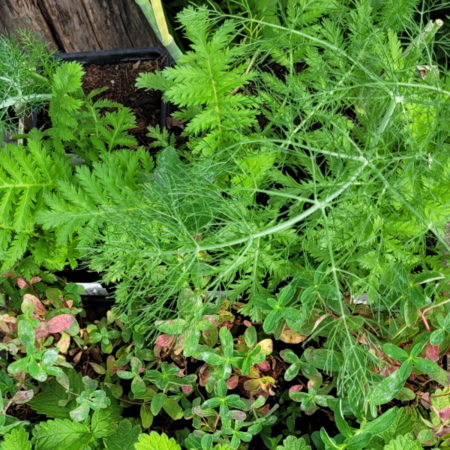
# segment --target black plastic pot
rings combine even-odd
[[[93,52],[67,53],[55,54],[55,57],[68,62],[74,61],[78,62],[84,66],[94,65],[111,65],[141,61],[150,61],[165,57],[163,67],[168,67],[172,65],[173,61],[170,56],[158,48],[148,47],[137,48],[99,51]],[[84,268],[76,270],[66,270],[55,275],[66,278],[68,281],[78,283],[87,283],[98,282],[101,278],[100,274],[93,273]],[[92,303],[105,305],[107,307],[111,307],[114,302],[114,288],[108,289],[109,295],[89,295],[83,296],[83,304]],[[169,111],[169,105],[162,101],[160,123],[162,128],[166,128],[166,121]],[[41,126],[40,113],[34,113],[32,123],[32,127]]]
[[[54,57],[69,62],[74,61],[78,62],[84,66],[88,66],[93,64],[98,65],[113,65],[123,63],[142,61],[150,61],[165,57],[163,67],[170,67],[173,63],[172,58],[161,49],[153,47],[141,47],[137,48],[110,50],[106,50],[90,52],[66,53],[59,53],[54,55]],[[166,128],[166,120],[169,112],[168,108],[168,104],[162,101],[161,106],[161,113],[160,124],[162,128]],[[39,111],[33,114],[32,123],[32,127],[40,126],[42,122],[40,119]]]

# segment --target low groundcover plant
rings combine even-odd
[[[3,146],[0,152],[0,289],[5,309],[0,317],[3,338],[0,383],[2,410],[0,421],[1,449],[72,450],[130,449],[243,450],[260,447],[278,450],[410,450],[450,448],[450,381],[447,364],[450,335],[448,284],[450,155],[448,133],[449,79],[445,55],[447,44],[442,4],[409,0],[395,2],[290,0],[258,7],[252,2],[234,2],[228,13],[206,6],[186,6],[176,19],[192,47],[183,54],[176,48],[176,65],[161,72],[141,75],[135,89],[157,89],[176,107],[173,117],[182,132],[180,137],[158,128],[149,129],[154,156],[128,133],[136,125],[132,111],[111,101],[94,101],[99,90],[86,95],[82,89],[83,68],[77,63],[54,63],[42,56],[43,70],[24,65],[25,55],[36,55],[44,47],[28,36],[4,39],[5,60],[16,61],[17,82],[5,91],[10,75],[0,75],[3,105],[25,113],[28,98],[46,96],[51,126],[19,136],[25,144]],[[101,274],[104,283],[114,283],[115,305],[106,313],[82,301],[83,288],[54,273],[69,265],[74,268],[80,263]],[[160,1],[154,3],[158,27],[163,25]]]

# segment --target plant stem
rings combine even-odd
[[[181,51],[170,33],[169,33],[162,5],[161,0],[151,0],[135,0],[143,12],[146,17],[148,22],[158,38],[165,47],[174,60],[177,61],[184,55]]]
[[[0,103],[0,109],[3,109],[14,105],[19,102],[24,103],[32,103],[36,101],[42,101],[49,100],[53,97],[52,96],[51,94],[42,94],[38,95],[31,95],[23,97],[13,97],[6,100]]]

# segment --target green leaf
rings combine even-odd
[[[439,272],[424,272],[415,276],[414,279],[415,284],[421,284],[428,283],[432,281],[435,281],[440,280],[445,278],[444,274],[443,274]]]
[[[102,438],[107,437],[114,434],[114,424],[121,422],[122,407],[118,405],[113,401],[108,408],[100,409],[93,414],[91,424],[91,428],[95,439],[96,438]]]
[[[286,306],[292,299],[295,293],[295,291],[294,287],[290,284],[286,286],[280,291],[280,292],[278,296],[278,301],[281,306]]]
[[[331,449],[338,449],[340,448],[334,440],[335,439],[330,438],[324,428],[321,428],[320,432],[320,436],[325,446]]]
[[[174,400],[171,398],[167,398],[163,404],[163,408],[168,415],[174,420],[178,420],[182,418],[183,416],[183,410],[179,404]]]
[[[299,372],[300,368],[300,364],[298,363],[296,364],[292,364],[286,371],[284,376],[286,381],[290,381],[294,379],[297,375]]]
[[[383,432],[393,425],[396,420],[398,415],[398,411],[396,408],[392,408],[382,415],[376,419],[363,425],[361,429],[365,432],[369,432],[373,435],[377,435]]]
[[[136,375],[133,379],[131,385],[131,389],[132,393],[136,396],[140,396],[144,394],[146,391],[146,385],[139,375]]]
[[[140,416],[143,428],[146,429],[150,428],[153,422],[153,418],[154,418],[151,412],[149,405],[142,405],[140,409]]]
[[[167,395],[163,393],[158,393],[158,394],[154,396],[151,402],[150,410],[153,415],[154,416],[158,415],[161,410],[163,405],[167,398]]]
[[[404,436],[398,436],[395,440],[391,440],[389,444],[384,447],[384,450],[422,450],[422,446],[419,441],[415,439],[409,434]]]
[[[267,302],[267,297],[261,294],[256,294],[258,295],[253,296],[251,300],[254,305],[258,308],[264,310],[269,310],[270,308]]]
[[[265,333],[269,334],[273,333],[277,326],[280,319],[281,319],[281,315],[279,311],[277,310],[272,310],[267,316],[265,319],[263,324],[263,328]]]
[[[23,371],[25,371],[29,363],[30,358],[26,357],[15,361],[11,363],[8,367],[8,372],[14,374]]]
[[[436,363],[436,362],[428,360],[429,359],[419,358],[414,358],[414,359],[413,363],[415,367],[426,374],[431,375],[437,372],[439,367]]]
[[[409,299],[407,299],[405,303],[405,320],[408,327],[411,327],[415,325],[419,319],[419,309],[415,306],[413,305]]]
[[[29,439],[29,435],[24,428],[13,428],[10,433],[5,435],[3,443],[1,445],[1,450],[30,450],[32,449],[31,445],[31,441]]]
[[[135,450],[135,443],[137,443],[139,435],[141,431],[140,425],[136,425],[133,427],[129,420],[122,420],[117,428],[116,432],[103,439],[103,442],[107,450]]]
[[[402,435],[409,433],[413,430],[414,421],[413,416],[410,411],[406,408],[391,408],[390,411],[395,410],[397,413],[393,424],[379,434],[384,440],[387,443],[392,439],[396,438],[397,436]]]
[[[288,436],[287,438],[283,440],[283,446],[278,445],[276,448],[278,450],[311,450],[311,446],[307,445],[304,439],[300,437],[298,438],[294,436]]]
[[[387,403],[393,399],[399,393],[405,382],[410,375],[412,370],[412,364],[410,361],[406,361],[403,365],[390,375],[381,381],[374,389],[372,393],[371,398],[375,405],[381,405]]]
[[[197,359],[200,360],[207,362],[208,364],[215,365],[221,365],[224,361],[224,357],[208,347],[203,346],[199,346],[193,356]]]
[[[86,400],[85,402],[80,404],[77,408],[70,412],[70,416],[73,421],[76,422],[81,422],[85,420],[89,415],[90,411],[90,407],[88,402]]]
[[[233,356],[234,346],[233,341],[233,337],[230,331],[225,326],[221,328],[219,332],[219,336],[222,346],[223,353],[226,358],[232,358]]]
[[[186,334],[183,344],[184,345],[183,350],[183,355],[187,357],[190,357],[195,351],[199,343],[200,337],[200,331],[196,327],[192,327]]]
[[[343,362],[342,355],[334,351],[329,350],[325,349],[317,349],[310,347],[304,352],[305,358],[310,364],[319,369],[324,370],[328,372],[337,372],[341,366]]]
[[[42,382],[46,381],[47,377],[47,374],[43,367],[38,365],[38,364],[34,358],[33,357],[30,362],[27,369],[30,375],[35,379]]]
[[[138,450],[181,450],[181,448],[176,442],[173,438],[169,439],[166,434],[159,435],[153,431],[149,434],[141,434],[139,437],[139,442],[135,444],[135,449]]]
[[[430,337],[430,344],[434,346],[439,345],[441,344],[445,337],[445,330],[440,329],[433,332]]]
[[[344,441],[347,445],[347,449],[350,450],[359,450],[365,448],[370,442],[372,438],[373,434],[368,432],[364,432],[362,433],[354,436]]]
[[[244,333],[244,337],[246,345],[250,348],[254,347],[257,341],[257,334],[256,329],[254,326],[250,326],[252,327],[247,328]]]
[[[33,328],[29,323],[24,320],[20,320],[18,324],[18,336],[23,346],[26,347],[29,345],[33,345],[35,341],[35,332]]]
[[[36,426],[33,432],[33,439],[32,441],[37,450],[80,450],[93,439],[93,434],[86,425],[82,423],[78,423],[68,420],[61,420],[57,419],[40,423]]]
[[[38,413],[46,415],[48,417],[58,419],[70,419],[70,411],[76,407],[75,397],[66,393],[64,389],[55,382],[55,380],[53,380],[48,383],[43,383],[41,386],[42,391],[35,396],[30,402],[30,407]],[[66,371],[69,380],[70,390],[78,394],[80,394],[84,389],[81,379],[81,374],[78,374],[73,370]],[[60,406],[60,401],[67,401],[71,396],[71,401],[64,406]]]
[[[345,419],[342,412],[342,400],[340,400],[335,411],[335,415],[334,413],[336,425],[341,434],[346,438],[349,438],[353,436],[354,432],[352,429],[345,420]]]
[[[411,286],[409,291],[410,297],[412,304],[419,308],[426,306],[426,297],[424,293],[422,288],[415,286]]]
[[[390,357],[395,360],[403,361],[407,359],[409,355],[408,354],[407,352],[393,344],[389,343],[388,343],[383,346],[383,351]]]

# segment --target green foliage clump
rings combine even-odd
[[[250,128],[256,124],[256,99],[252,96],[236,92],[254,79],[254,73],[248,70],[245,64],[239,62],[245,52],[245,48],[231,45],[237,33],[237,26],[233,21],[227,21],[212,32],[206,25],[211,20],[206,7],[196,9],[189,7],[179,14],[178,18],[186,32],[187,37],[192,41],[192,50],[187,52],[179,61],[176,67],[155,73],[147,73],[140,76],[136,85],[141,88],[163,90],[165,100],[176,103],[183,109],[173,114],[175,118],[183,121],[187,124],[183,134],[192,138],[187,145],[196,153],[210,155],[218,149],[229,146],[240,140]]]

